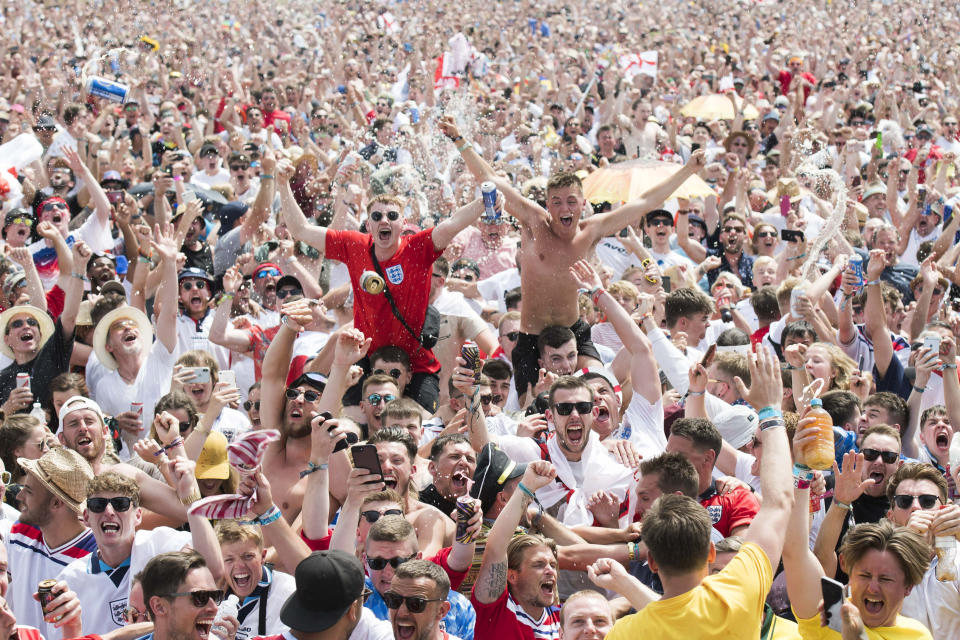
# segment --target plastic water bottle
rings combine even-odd
[[[807,415],[816,419],[815,425],[820,432],[816,440],[805,449],[804,456],[806,464],[812,469],[823,470],[831,469],[834,458],[834,439],[832,419],[827,411],[823,409],[821,398],[813,398],[810,403],[811,408]]]
[[[40,424],[45,425],[47,424],[47,417],[39,402],[34,402],[30,414],[30,416],[38,420]]]
[[[239,598],[235,594],[231,594],[221,602],[218,608],[217,614],[212,625],[211,630],[218,629],[220,637],[228,637],[228,632],[224,625],[220,624],[223,619],[228,616],[237,617],[239,612]]]

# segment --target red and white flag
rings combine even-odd
[[[377,24],[379,29],[389,36],[400,32],[400,26],[397,20],[389,11],[386,11],[377,16]]]
[[[454,89],[458,88],[460,84],[460,80],[451,69],[450,58],[449,53],[445,53],[436,59],[436,64],[434,76],[435,85],[435,90],[450,89]]]
[[[623,54],[619,57],[619,63],[623,71],[626,78],[632,78],[637,75],[641,74],[650,76],[656,79],[658,67],[658,51],[645,51],[638,54],[631,53]]]

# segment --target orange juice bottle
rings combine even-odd
[[[811,408],[805,416],[816,418],[816,425],[820,432],[816,440],[805,448],[804,454],[806,465],[813,469],[822,470],[831,469],[834,458],[834,439],[832,418],[827,411],[823,409],[821,398],[813,398],[810,403]]]

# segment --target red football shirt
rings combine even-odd
[[[558,640],[560,624],[559,607],[547,607],[538,621],[527,613],[522,608],[509,594],[509,590],[505,588],[503,594],[493,603],[485,604],[476,599],[475,593],[471,593],[471,602],[476,612],[474,637],[478,639],[517,640]]]
[[[715,483],[711,483],[710,487],[699,497],[699,501],[707,510],[713,523],[714,528],[718,530],[724,538],[731,535],[731,531],[739,527],[749,525],[759,510],[759,502],[752,492],[743,488],[736,489],[724,495],[719,495],[716,491]]]
[[[354,298],[354,323],[366,336],[372,338],[370,353],[383,346],[394,345],[404,350],[410,357],[413,372],[439,372],[440,364],[431,351],[423,349],[416,340],[393,315],[390,305],[383,294],[370,294],[359,287],[361,273],[375,270],[370,254],[373,238],[368,234],[352,231],[326,231],[326,257],[345,263],[349,271]],[[402,316],[418,336],[423,326],[428,302],[433,262],[443,253],[434,247],[431,228],[401,239],[398,250],[389,260],[380,262],[393,298]]]

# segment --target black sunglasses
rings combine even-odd
[[[400,212],[395,210],[391,210],[386,212],[386,216],[389,221],[394,221],[398,220],[400,216]],[[378,222],[382,220],[384,216],[383,212],[379,211],[375,211],[369,214],[370,219],[375,222]]]
[[[776,232],[770,231],[764,231],[762,232],[758,232],[756,235],[757,237],[762,238],[768,237],[772,238],[776,238],[777,236]]]
[[[519,331],[515,331],[511,332],[508,332],[500,335],[507,337],[510,341],[517,341],[517,340],[519,336]]]
[[[218,606],[224,598],[224,591],[218,589],[214,590],[202,590],[172,593],[160,597],[171,598],[187,596],[191,596],[193,605],[197,608],[201,608],[206,606],[207,602],[212,599]]]
[[[388,371],[378,368],[373,371],[373,373],[378,375],[382,374],[386,374],[391,376],[392,378],[397,379],[402,375],[402,370],[395,368],[393,368]]]
[[[385,558],[371,557],[367,556],[367,565],[373,570],[379,571],[384,569],[388,564],[395,569],[400,565],[414,558],[412,557],[399,557]]]
[[[249,401],[245,401],[243,404],[244,409],[249,412],[252,407],[257,411],[261,410],[260,409],[260,400],[252,403]]]
[[[288,388],[285,393],[286,398],[292,400],[297,399],[302,395],[306,402],[312,403],[320,398],[320,393],[312,390],[307,390],[303,391],[293,388]]]
[[[919,501],[921,509],[928,510],[934,508],[939,501],[939,496],[930,494],[924,494],[915,496],[904,494],[898,494],[894,496],[894,501],[897,508],[905,510],[911,508],[915,500]]]
[[[415,614],[424,612],[427,602],[439,602],[445,600],[441,598],[427,599],[420,596],[404,596],[391,592],[384,592],[383,597],[384,601],[388,608],[392,610],[398,609],[404,603],[410,612]]]
[[[100,513],[104,512],[108,504],[112,506],[115,512],[124,512],[130,509],[133,500],[129,497],[121,496],[109,498],[99,497],[91,497],[86,500],[87,509],[94,513]]]
[[[585,401],[579,402],[562,402],[554,404],[554,408],[559,415],[564,416],[572,415],[571,414],[575,408],[580,416],[589,414],[593,410],[594,404],[593,402]]]
[[[24,326],[24,324],[31,327],[38,327],[39,325],[38,321],[33,318],[29,318],[25,319],[20,319],[14,320],[9,323],[10,328],[14,329],[18,329]]]
[[[277,292],[277,298],[284,299],[290,296],[298,295],[302,295],[303,293],[302,289],[290,288],[285,288]]]
[[[188,421],[189,422],[179,422],[179,432],[181,435],[184,434],[192,428],[192,423]]]
[[[861,452],[864,456],[865,461],[874,462],[878,457],[882,457],[883,462],[886,464],[894,464],[899,458],[899,453],[891,451],[881,451],[870,448],[864,448]]]
[[[489,405],[493,399],[493,395],[491,394],[484,394],[479,397],[481,398],[480,399],[481,403],[485,405]]]
[[[403,511],[399,509],[389,509],[381,513],[375,510],[362,511],[360,514],[370,525],[376,522],[383,516],[403,516]]]
[[[247,165],[230,165],[230,170],[233,171],[240,171],[248,169],[250,167]]]
[[[182,287],[184,291],[189,291],[194,288],[198,290],[207,289],[207,282],[205,281],[199,280],[194,282],[188,281],[182,283]]]

